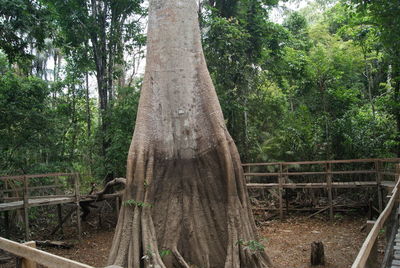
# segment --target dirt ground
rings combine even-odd
[[[311,267],[310,263],[311,245],[313,241],[323,241],[326,260],[326,265],[320,267],[333,268],[343,268],[350,267],[356,256],[367,234],[368,233],[360,231],[361,227],[365,224],[366,219],[361,217],[344,217],[340,216],[335,218],[332,222],[323,218],[316,218],[308,219],[305,217],[291,217],[284,221],[275,220],[264,223],[260,230],[260,235],[266,238],[266,249],[270,257],[277,268],[300,268]]]
[[[72,249],[63,249],[47,248],[42,250],[61,256],[87,264],[92,266],[99,267],[105,267],[107,262],[108,255],[111,245],[113,237],[114,230],[99,230],[95,231],[86,231],[84,235],[84,239],[79,243],[75,245]]]
[[[350,267],[367,233],[359,230],[366,222],[365,218],[358,216],[337,216],[333,222],[331,222],[324,218],[316,218],[308,219],[303,216],[293,216],[283,221],[275,220],[264,222],[259,229],[260,235],[264,238],[264,242],[266,249],[276,268],[299,268],[310,267],[310,246],[313,241],[322,241],[325,247],[326,265],[320,267],[333,268],[343,268]],[[85,232],[84,240],[71,249],[45,249],[50,252],[97,267],[105,267],[107,258],[113,235],[113,231],[109,230],[101,230],[93,231],[93,229]]]

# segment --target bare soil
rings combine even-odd
[[[105,267],[107,263],[108,254],[110,249],[114,233],[114,229],[110,230],[103,230],[89,231],[85,232],[85,237],[81,242],[73,241],[73,242],[77,243],[72,249],[66,249],[48,248],[42,250],[61,256],[93,266],[98,267]]]
[[[324,245],[325,259],[325,266],[319,267],[334,268],[343,268],[350,267],[356,256],[367,234],[365,231],[360,231],[361,227],[365,224],[366,219],[362,217],[345,217],[339,216],[332,222],[323,218],[316,218],[308,219],[305,217],[292,217],[283,221],[275,220],[264,223],[260,230],[260,234],[266,238],[265,246],[270,257],[277,268],[294,268],[317,267],[310,265],[311,245],[312,241],[322,241]]]
[[[343,268],[350,267],[356,256],[361,245],[367,234],[365,231],[360,231],[361,227],[365,224],[366,220],[364,217],[356,216],[342,216],[338,215],[332,222],[324,218],[316,218],[308,219],[302,216],[296,216],[290,217],[283,221],[275,220],[264,222],[259,228],[260,235],[264,238],[263,242],[270,257],[277,268],[299,268],[310,267],[310,257],[311,243],[314,241],[322,241],[324,245],[326,260],[326,265],[319,267],[334,268]],[[75,260],[97,267],[105,267],[113,236],[113,230],[92,230],[85,231],[84,240],[79,243],[72,249],[45,249],[49,252]]]

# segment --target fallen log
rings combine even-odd
[[[325,207],[312,214],[307,217],[307,219],[309,219],[316,215],[321,213],[329,209],[330,207],[329,205]]]
[[[86,197],[92,199],[90,200],[83,200],[79,202],[81,208],[83,212],[82,216],[81,217],[83,221],[86,221],[88,216],[90,213],[90,208],[96,208],[98,207],[92,204],[94,202],[102,201],[106,199],[106,195],[111,188],[117,185],[126,185],[126,179],[124,178],[116,178],[111,181],[109,181],[101,191],[95,192],[94,191],[94,184],[92,184],[92,188],[90,192]],[[118,192],[117,191],[117,195],[122,195],[122,191]]]
[[[124,178],[116,178],[111,181],[110,181],[105,185],[104,189],[100,191],[95,193],[97,195],[100,197],[106,193],[111,188],[116,185],[123,184],[125,187],[126,183],[126,179]]]

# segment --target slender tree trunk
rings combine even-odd
[[[373,83],[372,70],[371,72],[372,67],[368,62],[368,60],[366,55],[365,53],[367,52],[364,52],[364,57],[365,71],[364,75],[366,78],[368,92],[368,96],[372,111],[373,118],[375,119],[375,108],[373,100],[372,91]],[[372,66],[372,63],[371,64]]]
[[[113,81],[114,79],[114,59],[115,55],[113,49],[114,51],[114,49],[113,45],[109,45],[108,52],[107,71],[107,82],[108,96],[109,100],[108,101],[109,105],[112,104],[112,101],[114,97]]]
[[[71,161],[74,161],[75,153],[76,140],[77,132],[77,124],[76,105],[76,93],[75,82],[75,78],[73,78],[71,89],[72,98],[71,107],[72,112],[71,117],[71,121],[72,135],[71,139],[72,139],[70,147],[70,152],[69,157]]]
[[[87,130],[87,135],[89,139],[91,135],[91,113],[90,104],[89,87],[89,76],[88,72],[86,72],[85,77],[86,88],[85,89],[86,110]]]
[[[94,31],[90,32],[93,52],[96,68],[96,77],[98,89],[99,101],[99,120],[101,132],[101,141],[102,145],[101,150],[102,159],[104,164],[104,170],[107,170],[106,161],[106,153],[110,143],[107,133],[109,124],[107,115],[109,107],[109,96],[110,91],[108,87],[109,83],[108,78],[108,71],[107,36],[107,15],[108,9],[107,5],[104,1],[90,0],[91,6],[92,18],[99,26],[99,31]],[[112,179],[112,174],[106,173],[105,178],[106,182]]]
[[[244,126],[244,140],[243,138],[244,142],[244,161],[249,161],[249,142],[248,119],[248,114],[246,109],[247,105],[247,93],[244,94],[244,98],[243,107],[245,108],[243,112]]]
[[[56,49],[55,48],[53,58],[54,62],[53,75],[53,82],[59,81],[58,80],[57,74],[58,75],[57,71],[57,67],[58,53]]]
[[[218,99],[207,69],[201,45],[196,2],[192,0],[151,0],[149,10],[148,49],[146,70],[140,100],[134,135],[129,152],[127,168],[127,185],[109,258],[109,263],[127,267],[198,267],[233,268],[246,267],[250,268],[271,267],[270,261],[262,248],[253,248],[246,246],[249,241],[258,241],[238,151],[226,128]]]
[[[88,141],[90,141],[92,129],[91,127],[92,125],[92,121],[90,105],[89,83],[89,74],[87,71],[85,74],[85,84],[86,82],[85,91],[86,112],[87,132],[87,137]],[[92,172],[92,150],[91,146],[88,146],[88,162],[89,162],[88,166],[89,170],[89,174],[93,173]]]
[[[399,158],[400,156],[400,109],[399,105],[400,101],[400,69],[398,69],[398,70],[395,74],[394,78],[397,80],[395,80],[394,91],[394,103],[397,104],[394,108],[395,117],[396,121],[397,131],[397,135],[396,139],[397,143],[396,153]],[[400,66],[397,67],[400,68]]]
[[[373,97],[372,95],[373,79],[371,73],[367,73],[368,79],[367,77],[368,81],[368,91],[369,99],[371,106],[373,117],[375,120],[375,113],[376,115],[375,108]]]
[[[392,66],[393,65],[389,64],[387,73],[387,77],[386,82],[387,80],[386,84],[387,82],[387,88],[391,88],[392,86]]]

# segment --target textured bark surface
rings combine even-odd
[[[147,62],[135,130],[128,157],[126,190],[109,258],[109,263],[126,267],[213,267],[217,268],[254,267],[271,267],[269,259],[263,249],[249,248],[243,241],[258,241],[256,230],[249,203],[239,155],[235,145],[226,128],[219,102],[207,69],[201,45],[197,14],[197,6],[194,0],[151,0],[149,12],[148,45]]]
[[[324,247],[322,242],[320,241],[314,241],[311,245],[311,265],[324,265],[325,263]]]

